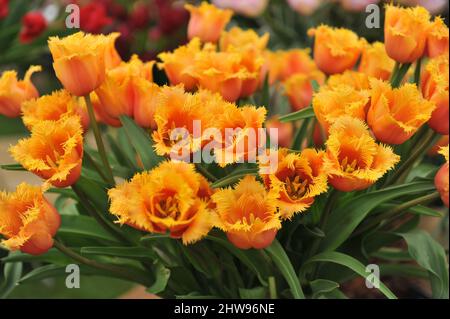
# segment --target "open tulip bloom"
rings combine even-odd
[[[60,261],[81,265],[81,276],[98,275],[125,280],[145,287],[147,292],[165,298],[343,298],[369,292],[372,297],[403,298],[396,277],[419,277],[432,283],[426,297],[448,298],[449,282],[447,255],[438,240],[418,225],[421,218],[448,224],[449,186],[448,144],[433,147],[449,130],[448,28],[440,17],[432,18],[425,8],[387,5],[383,42],[370,42],[349,29],[318,24],[303,35],[314,43],[310,49],[270,47],[269,34],[228,24],[236,12],[206,3],[185,6],[190,15],[187,42],[146,62],[136,54],[123,61],[114,47],[119,33],[106,35],[77,32],[65,37],[49,37],[48,42],[53,71],[62,88],[41,96],[31,75],[42,67],[30,66],[22,80],[13,69],[0,75],[0,115],[21,118],[29,133],[8,149],[16,163],[2,163],[2,169],[33,173],[37,185],[21,183],[13,190],[0,192],[0,250],[1,264],[28,263],[15,278],[0,277],[0,297],[13,290],[6,283],[17,283],[54,276],[49,267],[66,266]],[[375,265],[381,275],[367,286],[366,265]]]

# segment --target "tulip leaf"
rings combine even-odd
[[[0,165],[0,168],[4,170],[11,171],[26,171],[26,169],[20,164],[6,164],[4,165]]]
[[[305,108],[295,112],[290,113],[280,117],[279,120],[281,122],[287,122],[294,121],[302,119],[306,119],[315,117],[315,115],[314,111],[312,107],[307,107]]]
[[[441,245],[432,238],[429,234],[424,231],[418,230],[414,230],[407,233],[395,233],[404,239],[408,245],[408,250],[412,258],[422,267],[427,270],[432,288],[433,298],[448,299],[449,297],[449,273],[447,267],[447,261],[445,251]]]
[[[287,282],[291,290],[292,295],[296,299],[305,299],[299,280],[289,258],[280,243],[275,239],[270,246],[265,249],[271,257],[273,261]]]
[[[171,272],[170,269],[166,268],[163,264],[162,262],[156,262],[153,266],[153,275],[155,276],[155,280],[154,283],[146,290],[150,293],[157,294],[165,290],[166,287],[170,277]]]
[[[312,257],[304,263],[300,272],[304,273],[309,266],[314,263],[321,262],[329,262],[338,264],[349,268],[356,273],[362,277],[366,278],[368,274],[366,271],[366,267],[358,260],[348,255],[338,252],[332,251],[321,253]],[[387,298],[392,299],[396,299],[396,296],[381,282],[379,282],[379,289]]]
[[[326,236],[322,241],[320,245],[320,251],[329,251],[334,250],[340,246],[346,240],[347,240],[354,230],[369,213],[373,209],[381,204],[398,197],[402,196],[428,192],[434,190],[435,186],[429,182],[413,182],[411,183],[388,187],[383,189],[360,195],[342,205],[331,212],[328,222],[325,226],[324,232]]]
[[[81,250],[81,254],[87,256],[95,255],[99,255],[117,257],[133,259],[141,260],[146,261],[150,260],[151,261],[157,258],[156,254],[150,249],[142,247],[82,247]]]
[[[140,127],[130,118],[126,116],[121,116],[120,120],[127,135],[131,144],[132,144],[140,158],[145,169],[149,170],[158,164],[163,158],[157,155],[155,152],[148,132],[146,132]]]
[[[61,215],[61,225],[58,231],[58,235],[63,236],[74,236],[82,238],[89,238],[114,243],[118,243],[117,239],[104,229],[91,217],[78,215],[79,216],[69,215]]]
[[[217,257],[204,242],[202,242],[187,246],[180,246],[183,253],[195,269],[200,272],[204,274],[207,278],[211,278],[219,276],[222,268]]]
[[[240,288],[239,287],[239,292],[240,298],[245,299],[263,299],[267,298],[267,288],[265,287],[260,286],[258,287],[248,289]]]
[[[311,297],[313,299],[317,299],[330,293],[339,288],[339,283],[332,281],[324,279],[317,279],[315,280],[310,282],[310,285],[313,293]]]
[[[379,264],[380,269],[380,273],[384,276],[389,276],[404,277],[408,278],[411,277],[427,279],[429,278],[427,271],[417,266],[401,263],[403,264],[396,264],[391,263],[387,264]]]
[[[256,168],[251,168],[249,169],[244,169],[234,172],[223,178],[218,180],[211,184],[212,189],[213,188],[221,188],[229,186],[237,183],[239,180],[248,175],[257,175],[258,173],[258,169]]]
[[[268,286],[267,279],[269,275],[266,270],[264,266],[267,262],[261,258],[258,251],[249,250],[245,251],[237,248],[225,239],[218,236],[209,235],[205,238],[216,243],[222,246],[228,250],[232,254],[241,262],[248,267],[251,271],[255,273],[258,279],[263,286]]]
[[[60,252],[56,248],[52,248],[48,251],[40,255],[33,255],[20,252],[13,253],[8,255],[0,260],[5,263],[22,262],[37,262],[35,261],[42,262],[51,263],[59,265],[67,265],[71,259],[67,257]]]
[[[13,291],[15,287],[18,283],[22,274],[22,271],[23,267],[22,262],[14,262],[10,263],[7,263],[4,267],[4,281],[0,287],[0,299],[4,299]],[[14,255],[14,253],[10,253],[10,257]]]

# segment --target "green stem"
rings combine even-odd
[[[276,282],[274,277],[272,276],[270,276],[269,278],[268,276],[269,293],[270,299],[277,299],[277,295]]]
[[[390,83],[392,83],[397,75],[398,71],[400,67],[400,63],[399,62],[395,62],[394,68],[391,74],[390,81]]]
[[[411,63],[404,63],[406,64],[401,64],[397,71],[394,73],[391,81],[391,85],[394,89],[395,88],[399,87],[403,80],[411,65]]]
[[[112,273],[118,277],[132,281],[143,285],[147,287],[151,285],[151,281],[147,278],[136,273],[131,272],[125,268],[107,264],[97,262],[97,261],[84,257],[71,249],[67,247],[56,239],[54,239],[54,247],[67,256],[78,262],[87,266]]]
[[[81,205],[87,210],[88,214],[94,218],[103,228],[109,232],[121,242],[128,244],[134,244],[125,236],[108,220],[103,215],[99,213],[95,207],[93,207],[89,200],[82,190],[78,188],[77,184],[73,184],[72,187],[73,190],[80,200]]]
[[[420,58],[416,61],[416,65],[414,75],[414,82],[417,86],[418,87],[420,86],[421,68],[422,62],[422,58]]]
[[[432,147],[432,142],[434,138],[435,134],[432,130],[428,130],[423,137],[422,141],[418,141],[417,145],[415,145],[413,153],[407,158],[395,172],[386,182],[384,186],[385,187],[396,182],[416,161],[418,158]]]
[[[216,177],[207,170],[201,163],[196,163],[198,164],[195,164],[196,169],[204,176],[209,180],[213,182],[217,181],[219,179]]]
[[[91,100],[89,95],[87,95],[83,98],[85,98],[86,103],[90,120],[91,126],[93,130],[98,150],[100,156],[104,166],[106,170],[106,174],[110,184],[113,185],[115,184],[114,178],[111,167],[107,158],[106,151],[104,145],[95,115]]]
[[[433,192],[433,193],[414,199],[397,206],[386,212],[376,216],[365,225],[364,225],[352,234],[352,237],[359,235],[376,226],[383,221],[390,218],[395,217],[400,213],[412,207],[425,203],[427,203],[432,200],[439,198],[440,194],[437,192]]]
[[[100,167],[94,159],[86,152],[85,151],[84,155],[86,158],[88,162],[90,162],[95,169],[99,174],[104,181],[108,184],[110,184],[110,182],[108,178]]]

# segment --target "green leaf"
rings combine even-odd
[[[301,287],[300,283],[293,267],[286,253],[280,243],[275,239],[271,245],[265,249],[271,257],[273,261],[287,282],[291,290],[292,295],[296,299],[304,299],[305,297]]]
[[[63,236],[67,235],[80,237],[83,238],[88,238],[107,241],[113,243],[118,243],[117,239],[108,232],[103,229],[92,217],[77,215],[79,216],[67,215],[61,215],[61,225],[58,231],[58,235]]]
[[[141,128],[130,118],[126,116],[121,116],[120,120],[123,126],[131,144],[133,145],[141,160],[145,169],[149,170],[161,162],[163,158],[158,156],[155,152],[148,132],[146,132]]]
[[[379,264],[380,270],[380,274],[384,276],[407,277],[405,278],[413,277],[427,279],[429,278],[427,271],[417,266],[408,264]]]
[[[441,218],[443,216],[442,213],[428,207],[420,205],[418,205],[413,207],[409,207],[407,211],[413,214],[422,215],[424,216],[437,217]],[[394,208],[398,205],[402,203],[398,201],[396,201],[392,203],[386,203],[379,206],[379,210],[382,211],[387,211]]]
[[[320,244],[320,251],[331,251],[336,249],[350,236],[355,229],[368,214],[373,209],[381,204],[404,195],[411,195],[419,193],[425,193],[435,189],[435,186],[429,182],[414,182],[401,185],[388,187],[380,190],[360,195],[343,205],[335,209],[331,214],[324,230],[326,236]]]
[[[192,245],[187,246],[181,245],[181,249],[183,253],[192,265],[196,270],[202,273],[208,278],[213,278],[219,276],[221,270],[221,266],[217,257],[210,249],[205,243],[200,242]]]
[[[21,262],[11,262],[13,263],[9,263],[4,266],[4,281],[0,287],[0,299],[5,299],[13,290],[18,283],[22,274],[22,272],[23,266]]]
[[[259,255],[260,251],[255,251],[249,250],[245,251],[237,248],[225,239],[217,236],[209,235],[205,238],[219,244],[225,248],[245,265],[251,270],[255,273],[258,279],[263,286],[268,286],[267,279],[269,275],[264,267],[266,263]]]
[[[318,299],[321,295],[325,295],[339,288],[339,283],[333,281],[322,279],[317,279],[315,280],[310,282],[311,288],[313,293],[311,297],[313,299]]]
[[[365,266],[360,262],[356,259],[348,255],[338,252],[333,251],[321,253],[312,257],[307,261],[303,265],[301,271],[303,273],[306,271],[307,267],[314,263],[319,262],[329,262],[338,264],[349,268],[362,277],[366,278],[368,274],[366,272]],[[396,299],[396,297],[381,281],[379,289],[384,295],[390,299]]]
[[[157,294],[165,290],[166,287],[170,277],[170,269],[166,268],[161,262],[156,262],[153,266],[153,273],[155,277],[155,282],[146,290],[150,293]]]
[[[32,255],[20,252],[13,253],[8,255],[0,260],[5,263],[22,262],[44,262],[56,264],[61,265],[66,265],[72,260],[67,257],[56,249],[52,248],[44,254],[38,255]]]
[[[18,283],[23,284],[30,282],[39,281],[48,278],[52,278],[56,277],[67,276],[66,265],[57,265],[51,264],[36,268],[31,271],[22,277]],[[98,275],[103,276],[110,277],[109,273],[91,268],[80,264],[80,273],[83,275]]]
[[[6,164],[4,165],[0,165],[0,168],[9,171],[26,171],[26,169],[20,164]]]
[[[302,119],[314,118],[316,116],[312,107],[307,107],[298,111],[287,114],[279,118],[280,122],[287,122],[294,121]]]
[[[408,251],[400,250],[402,249],[386,247],[370,255],[373,257],[386,260],[393,261],[409,261],[412,259],[411,258]]]
[[[211,185],[212,188],[221,188],[229,186],[237,183],[239,180],[248,175],[257,175],[258,173],[258,169],[256,168],[252,168],[250,169],[244,169],[236,171],[221,179],[220,179],[213,183]]]
[[[155,253],[151,249],[142,247],[83,247],[81,250],[81,254],[86,256],[95,255],[100,255],[117,257],[133,259],[145,261],[152,261],[157,258]]]
[[[262,299],[267,298],[267,288],[263,287],[259,286],[261,287],[257,287],[249,289],[239,288],[239,292],[240,298],[245,299]]]
[[[428,271],[433,293],[433,298],[448,299],[449,297],[449,273],[447,267],[447,261],[445,252],[442,246],[432,238],[426,231],[416,230],[408,233],[395,233],[404,239],[408,245],[408,250],[412,258],[416,260],[417,263]]]

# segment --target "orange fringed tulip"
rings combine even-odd
[[[0,114],[9,117],[18,117],[21,113],[21,106],[23,102],[38,97],[39,93],[31,81],[31,75],[36,72],[41,71],[41,66],[31,66],[26,73],[23,80],[18,80],[16,71],[7,71],[3,72],[0,78]]]
[[[215,43],[219,40],[221,33],[230,20],[233,14],[232,11],[227,9],[223,10],[216,7],[203,1],[199,7],[187,4],[185,7],[190,13],[190,18],[188,26],[188,38],[192,40],[195,36],[199,38],[204,42],[211,42]]]
[[[392,149],[388,146],[377,144],[369,132],[367,127],[363,121],[351,117],[345,116],[337,119],[330,129],[330,134],[326,143],[327,149],[327,153],[324,166],[329,178],[329,183],[335,188],[341,191],[348,191],[361,190],[369,187],[380,178],[400,160],[400,157],[393,153]]]
[[[111,201],[110,212],[117,217],[120,224],[127,224],[138,229],[154,233],[163,233],[170,232],[170,236],[174,238],[181,238],[184,244],[194,243],[206,235],[213,226],[213,220],[209,205],[211,191],[208,184],[200,174],[195,172],[194,165],[183,162],[164,162],[150,171],[136,174],[131,180],[115,187],[108,192]]]
[[[317,67],[310,55],[310,49],[292,49],[290,50],[266,51],[265,55],[266,57],[266,64],[265,68],[268,73],[269,83],[271,85],[277,81],[284,81],[295,74],[310,74],[317,71]],[[263,78],[260,80],[264,80],[264,76]]]
[[[105,66],[107,70],[110,69],[114,68],[120,65],[122,61],[121,57],[120,56],[115,47],[115,43],[118,38],[120,37],[120,33],[116,32],[114,32],[107,35],[107,43],[105,51]]]
[[[439,17],[435,17],[435,18],[431,25],[430,30],[428,34],[426,48],[426,53],[428,57],[433,58],[444,54],[449,55],[449,30],[445,23],[443,19]]]
[[[202,50],[201,43],[199,38],[193,38],[188,44],[179,47],[172,52],[164,52],[159,54],[158,57],[162,62],[157,64],[159,69],[164,69],[166,75],[172,85],[183,84],[186,90],[190,91],[194,89],[198,82],[188,71],[192,69],[197,53]]]
[[[265,122],[265,126],[268,130],[269,135],[271,140],[275,138],[275,134],[272,133],[271,129],[276,129],[277,131],[278,145],[281,147],[285,147],[287,148],[291,146],[294,130],[292,122],[281,122],[278,120],[278,116],[273,116]]]
[[[56,233],[61,223],[60,216],[54,208],[43,195],[43,191],[40,187],[36,187],[23,183],[17,186],[16,191],[12,193],[0,192],[0,232],[5,238],[1,243],[1,245],[12,251],[21,250],[22,252],[34,255],[39,255],[48,251],[53,245],[53,237]]]
[[[353,68],[357,61],[363,49],[364,41],[359,39],[355,33],[347,29],[341,28],[334,28],[323,25],[319,26],[319,27],[308,30],[308,36],[315,36],[314,51],[314,60],[321,71],[327,74],[332,74],[341,73],[346,70]]]
[[[428,100],[435,104],[436,108],[433,112],[429,121],[428,122],[429,126],[438,133],[444,135],[449,134],[449,60],[448,55],[443,55],[430,60],[426,66],[421,78],[421,90],[424,97]]]
[[[103,82],[105,78],[106,64],[105,66],[106,54],[111,46],[111,39],[104,35],[96,35],[86,34],[79,32],[61,39],[58,37],[49,37],[48,45],[53,58],[53,67],[57,77],[68,91],[77,96],[85,96],[100,86]]]
[[[227,104],[224,108],[223,114],[215,121],[215,126],[221,130],[223,140],[219,141],[221,146],[215,153],[218,164],[222,167],[233,163],[247,161],[255,161],[258,154],[258,148],[265,145],[265,135],[261,137],[258,129],[262,128],[265,120],[267,111],[264,107],[247,106],[237,107],[232,104]],[[227,135],[227,131],[233,130],[233,136]]]
[[[320,89],[318,93],[315,94],[312,103],[314,112],[319,122],[325,131],[328,132],[331,125],[341,116],[346,115],[364,120],[366,116],[366,111],[369,104],[369,93],[365,90],[357,90],[351,86],[343,84],[332,88],[325,86]]]
[[[407,83],[399,88],[392,89],[389,83],[379,80],[371,79],[371,103],[366,120],[378,141],[390,144],[401,144],[407,140],[424,124],[430,119],[432,113],[435,108],[434,104],[423,98],[422,95],[414,84]]]
[[[128,63],[123,62],[117,67],[107,71],[105,80],[101,86],[94,91],[97,96],[100,103],[101,111],[97,112],[99,114],[106,113],[106,118],[111,119],[117,119],[122,115],[133,117],[134,113],[138,114],[138,121],[148,127],[154,126],[154,122],[151,120],[151,116],[154,112],[155,104],[155,97],[158,91],[157,85],[152,83],[153,78],[152,72],[154,61],[143,63],[135,54]],[[147,112],[145,122],[143,117]],[[97,111],[100,108],[96,107]]]
[[[215,220],[215,226],[226,232],[229,241],[237,247],[241,249],[250,249],[248,248],[262,249],[270,245],[281,227],[280,215],[277,211],[275,198],[265,190],[264,186],[260,182],[256,181],[254,176],[245,176],[233,189],[229,188],[220,190],[212,195],[212,199],[216,205]]]
[[[384,31],[386,52],[391,58],[400,63],[411,63],[423,56],[430,27],[430,13],[424,8],[419,6],[410,8],[403,8],[392,5],[387,5],[386,10]]]
[[[31,137],[20,140],[16,145],[10,148],[11,155],[26,169],[41,177],[54,186],[63,188],[74,184],[80,176],[81,170],[83,151],[83,142],[82,129],[79,118],[75,116],[62,118],[58,121],[43,121],[35,124],[32,129],[31,133]]]
[[[312,149],[305,149],[300,153],[289,153],[288,149],[278,149],[278,164],[276,172],[272,174],[260,174],[266,187],[277,199],[277,206],[280,210],[281,216],[286,219],[290,219],[295,213],[304,211],[310,207],[314,201],[314,197],[327,191],[327,174],[323,167],[325,152]]]
[[[443,155],[445,157],[446,163],[440,168],[435,176],[434,182],[435,182],[436,189],[437,189],[441,196],[442,201],[444,202],[445,206],[449,207],[449,194],[450,190],[449,183],[449,149],[448,145],[445,147],[441,148],[440,152],[439,153]]]
[[[366,44],[363,50],[359,67],[359,72],[363,72],[369,76],[377,78],[383,80],[389,80],[391,76],[392,71],[395,65],[395,61],[387,55],[385,47],[383,43],[379,42],[375,42],[372,44]]]
[[[241,53],[241,65],[249,72],[247,73],[254,75],[247,79],[243,79],[240,97],[247,97],[252,95],[258,88],[260,84],[260,78],[262,77],[263,67],[265,61],[264,56],[264,51],[267,45],[270,36],[267,33],[260,37],[257,33],[250,29],[248,30],[243,30],[237,27],[233,27],[229,32],[223,32],[220,41],[220,47],[222,51],[237,52]]]
[[[156,123],[157,129],[153,132],[152,136],[155,143],[155,149],[158,155],[173,155],[182,156],[183,154],[188,155],[198,150],[202,144],[202,130],[211,127],[214,114],[212,107],[208,110],[208,101],[199,94],[193,94],[185,92],[182,86],[170,87],[166,86],[161,88],[160,94],[157,99],[154,118]],[[197,136],[194,136],[194,121],[201,121],[201,126]],[[173,130],[178,128],[185,129],[188,136],[183,136],[182,132],[177,132]],[[220,107],[220,102],[218,102],[214,107]],[[178,144],[179,148],[174,148]],[[180,144],[181,140],[185,141]]]
[[[86,107],[84,103],[80,101],[75,97],[71,96],[67,91],[63,90],[53,92],[49,95],[42,96],[36,99],[30,100],[22,104],[22,111],[23,115],[22,119],[27,128],[31,130],[34,125],[46,120],[56,121],[67,116],[79,116],[81,122],[85,132],[89,126],[89,119]]]
[[[329,77],[326,84],[327,87],[334,88],[344,85],[346,85],[351,87],[358,91],[370,90],[370,77],[365,73],[349,70],[348,70],[340,74],[336,74]]]
[[[257,79],[258,74],[257,72],[251,73],[242,63],[243,54],[235,51],[231,52],[217,52],[210,50],[203,50],[197,54],[195,63],[192,69],[187,73],[197,79],[200,87],[215,92],[220,93],[225,100],[232,102],[236,101],[241,96],[242,92],[243,82],[246,80]]]
[[[310,105],[312,100],[314,90],[313,88],[312,81],[315,80],[321,85],[325,82],[325,76],[321,71],[316,70],[308,74],[301,73],[295,74],[289,77],[284,83],[285,94],[288,96],[291,105],[293,109],[297,111],[306,107]]]

